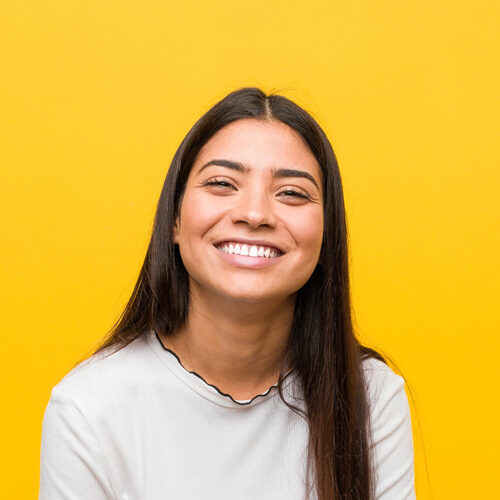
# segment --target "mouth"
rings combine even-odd
[[[225,240],[213,244],[219,250],[230,255],[235,255],[253,258],[273,259],[281,256],[285,253],[278,247],[266,244],[254,243],[248,243],[237,240]]]
[[[228,241],[212,245],[219,257],[228,264],[237,268],[251,270],[263,269],[277,264],[281,261],[284,254],[274,247],[270,247],[262,245],[247,245],[232,241]]]

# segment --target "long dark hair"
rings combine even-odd
[[[386,363],[383,356],[375,350],[360,344],[355,335],[352,324],[348,260],[348,240],[342,184],[336,157],[328,138],[313,117],[299,106],[283,96],[274,94],[268,95],[258,88],[242,88],[231,93],[215,105],[196,122],[177,149],[167,174],[158,203],[151,237],[143,265],[131,296],[123,312],[93,355],[114,345],[112,352],[121,349],[151,329],[166,335],[176,332],[185,322],[189,303],[189,279],[177,246],[172,241],[173,228],[190,170],[202,146],[218,131],[235,120],[246,118],[280,121],[297,131],[313,153],[322,169],[324,184],[324,234],[319,261],[309,280],[297,293],[293,321],[283,365],[300,376],[305,406],[305,412],[284,399],[282,389],[285,373],[281,372],[278,383],[279,393],[286,405],[306,419],[309,429],[308,482],[310,491],[315,486],[318,499],[370,500],[374,498],[374,479],[369,457],[371,439],[369,402],[362,367],[364,357],[374,357]],[[309,480],[312,472],[314,481]]]

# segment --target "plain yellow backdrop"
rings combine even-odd
[[[0,105],[1,320],[1,497],[30,500],[38,495],[41,422],[51,389],[102,338],[121,312],[129,296],[143,260],[161,187],[174,151],[196,119],[229,91],[248,84],[282,92],[310,111],[327,132],[338,158],[345,192],[350,240],[354,321],[362,339],[392,357],[412,387],[418,414],[412,407],[416,461],[416,482],[418,499],[498,499],[498,373],[495,369],[498,354],[499,246],[498,53],[499,2],[473,1],[260,1],[30,1],[3,1],[0,10]]]

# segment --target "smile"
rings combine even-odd
[[[277,249],[258,245],[247,245],[229,242],[217,246],[213,245],[213,247],[221,258],[228,263],[240,268],[257,269],[265,268],[276,264],[281,261],[284,254],[280,253]]]
[[[226,242],[222,244],[217,246],[218,249],[230,254],[253,257],[275,258],[281,255],[279,250],[269,247],[256,245],[252,245],[240,244],[237,242]]]

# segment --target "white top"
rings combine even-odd
[[[44,416],[42,428],[39,500],[303,500],[308,431],[306,422],[281,401],[276,386],[250,400],[236,401],[182,366],[176,355],[164,347],[154,332],[150,331],[121,350],[106,357],[100,352],[76,366],[53,388]],[[415,499],[412,431],[408,400],[404,388],[404,379],[379,360],[369,359],[362,364],[369,381],[369,395],[372,405],[377,500],[398,500]],[[293,398],[299,385],[296,376],[285,381],[284,398]],[[297,400],[291,402],[302,407]]]

